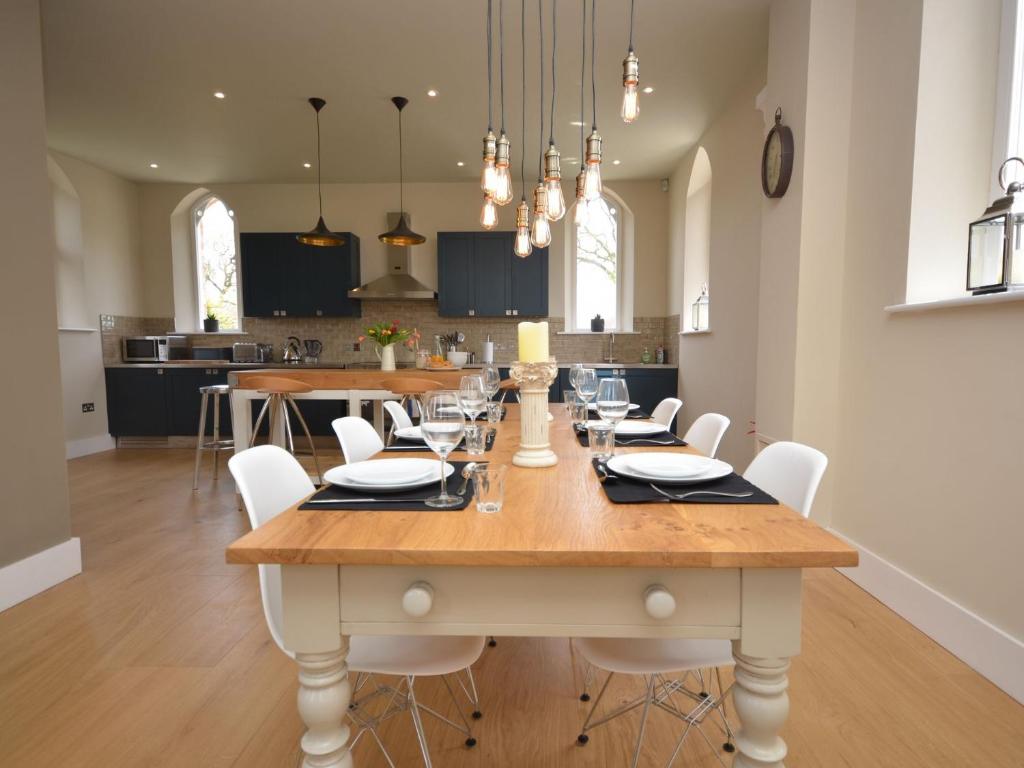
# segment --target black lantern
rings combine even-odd
[[[1008,164],[1016,162],[1024,166],[1024,160],[1013,156],[1003,163],[999,170],[998,179],[1000,188],[1004,189],[1006,194],[992,203],[981,217],[970,224],[967,269],[967,289],[975,295],[1024,289],[1024,194],[1021,183],[1016,181],[1004,183],[1004,172]]]

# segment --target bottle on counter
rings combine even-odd
[[[417,369],[426,369],[430,356],[428,351],[424,349],[420,349],[417,351],[415,364]]]
[[[650,364],[652,361],[652,356],[647,346],[645,346],[642,353],[641,358],[641,362],[644,364]]]
[[[666,362],[665,357],[665,350],[663,346],[659,345],[656,349],[655,360],[657,364],[663,364]]]

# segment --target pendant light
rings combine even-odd
[[[533,199],[533,209],[534,213],[531,230],[531,242],[534,247],[545,248],[551,243],[551,233],[549,221],[547,217],[547,190],[541,174],[543,166],[544,155],[543,148],[544,126],[544,68],[543,45],[544,41],[543,18],[543,0],[538,0],[540,71],[540,111],[538,169],[537,185],[534,190]]]
[[[402,111],[408,102],[408,98],[395,96],[391,100],[398,110],[399,126],[399,155],[400,177],[400,214],[399,219],[394,228],[378,236],[379,241],[390,245],[407,246],[425,243],[426,238],[410,229],[407,223],[404,208],[404,176],[402,146]]]
[[[314,97],[309,99],[309,103],[314,108],[316,115],[317,151],[317,188],[318,194],[319,216],[316,226],[311,230],[305,233],[297,235],[296,239],[301,243],[314,246],[339,246],[345,244],[345,238],[329,230],[324,221],[322,207],[321,169],[320,152],[320,134],[319,115],[320,111],[326,104],[325,99]]]
[[[584,148],[585,144],[584,135],[585,90],[586,38],[586,0],[581,0],[581,17],[582,21],[581,48],[580,110],[580,170],[576,177],[576,189],[575,193],[576,203],[574,211],[574,223],[578,228],[586,225],[588,206],[585,196],[585,187],[586,169]]]
[[[513,198],[510,168],[510,141],[505,130],[504,95],[504,67],[503,0],[499,0],[499,62],[501,129],[496,142],[495,170],[496,188],[493,198],[496,204],[502,206],[509,204]]]
[[[521,201],[517,207],[516,226],[516,235],[513,248],[515,255],[521,258],[527,258],[532,252],[529,228],[529,208],[526,199],[525,161],[525,134],[526,122],[525,115],[526,93],[526,60],[525,37],[525,0],[521,0],[522,71],[522,123],[521,156],[521,182],[522,186]]]
[[[639,67],[639,62],[633,48],[634,7],[636,0],[630,0],[630,9],[629,45],[627,55],[623,62],[623,80],[624,92],[621,113],[622,120],[628,124],[635,121],[640,111],[638,99]]]
[[[565,201],[561,186],[560,153],[556,147],[553,134],[556,98],[557,2],[553,0],[552,5],[552,52],[551,61],[552,87],[551,106],[549,120],[549,145],[544,157],[544,177],[547,200],[546,216],[549,221],[557,221],[563,218],[565,213]]]
[[[488,230],[493,229],[497,223],[497,216],[494,196],[497,190],[496,149],[496,137],[493,131],[492,119],[493,113],[492,58],[492,6],[493,0],[487,0],[487,12],[486,17],[488,104],[488,129],[483,141],[483,166],[481,174],[481,188],[483,192],[483,202],[480,218],[481,227]]]
[[[591,70],[592,92],[592,131],[586,141],[586,171],[584,189],[584,196],[587,201],[592,201],[601,197],[602,189],[601,171],[602,153],[602,138],[597,130],[596,111],[596,84],[595,73],[596,51],[596,0],[591,0]]]

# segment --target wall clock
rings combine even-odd
[[[782,123],[782,112],[780,106],[775,112],[775,123],[766,137],[762,156],[761,175],[762,187],[765,195],[770,198],[781,198],[788,189],[792,172],[794,152],[793,134],[790,128]]]

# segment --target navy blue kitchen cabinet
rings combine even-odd
[[[517,258],[513,252],[514,232],[438,232],[438,285],[439,315],[446,317],[473,317],[548,316],[548,249],[535,249],[527,259]]]
[[[241,277],[244,315],[252,317],[328,317],[361,316],[360,301],[348,298],[347,291],[360,285],[360,246],[358,237],[350,233],[343,233],[347,241],[342,246],[324,247],[309,246],[298,242],[293,233],[240,233]]]
[[[107,368],[106,373],[106,385],[108,424],[110,434],[114,436],[137,436],[141,437],[164,436],[168,435],[167,379],[163,368]]]
[[[310,399],[295,399],[298,407],[312,435],[317,436],[335,436],[332,423],[336,419],[346,415],[348,410],[347,401]],[[295,415],[294,411],[289,406],[289,417],[297,450],[307,450],[304,443],[305,437],[302,427]],[[253,425],[265,401],[261,399],[251,401],[251,418]],[[258,434],[262,437],[269,436],[269,413],[261,425]]]
[[[201,403],[200,387],[227,383],[227,369],[195,367],[197,368],[165,368],[165,375],[167,399],[169,435],[196,435],[198,431]],[[222,439],[231,439],[230,398],[223,394],[220,398],[220,431]],[[212,437],[214,420],[214,404],[212,394],[209,398],[205,434]]]

